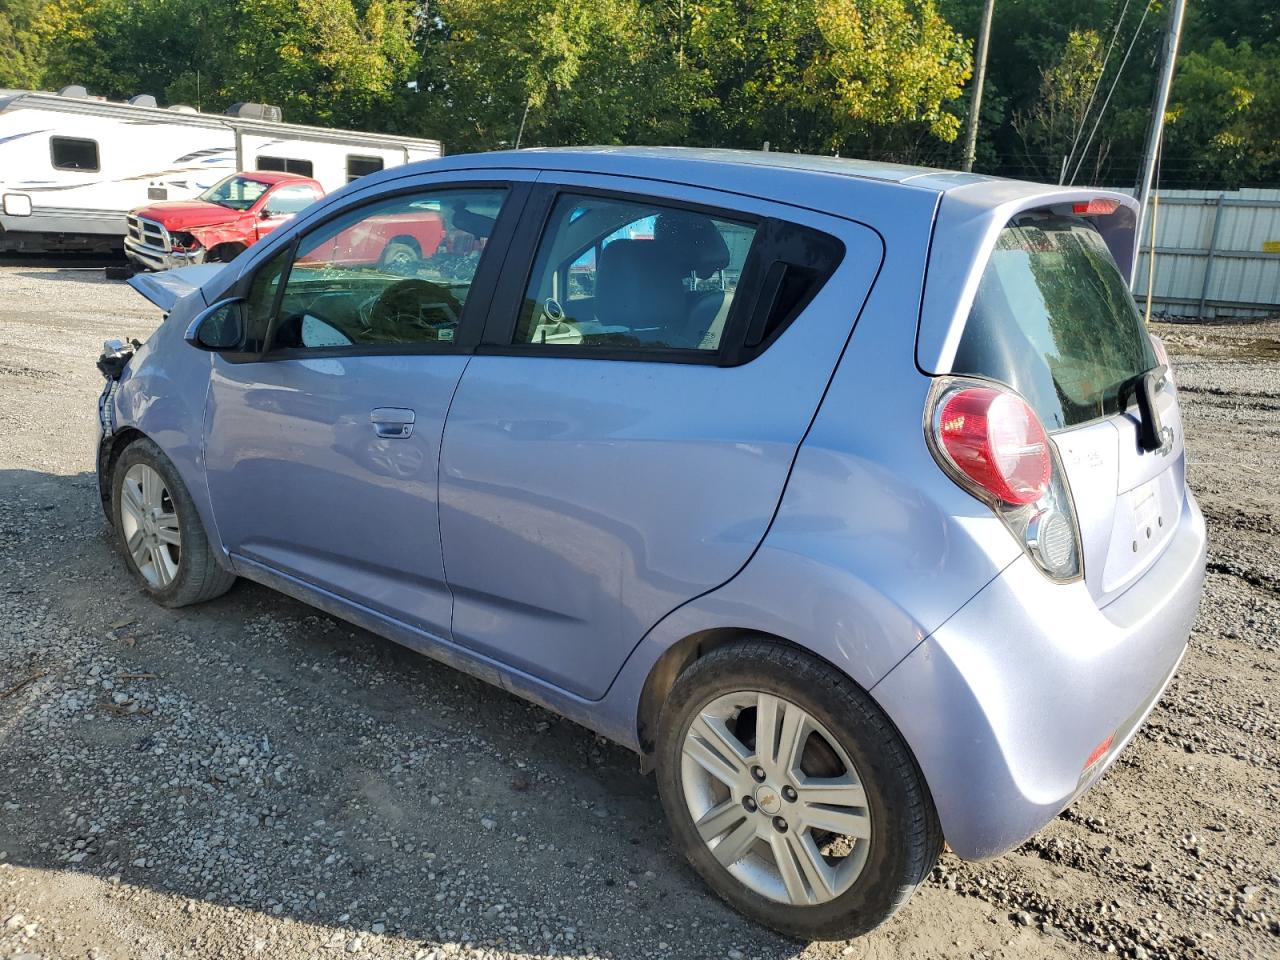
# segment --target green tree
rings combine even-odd
[[[699,117],[694,133],[703,141],[756,148],[766,139],[780,149],[825,152],[874,152],[911,159],[925,140],[951,141],[959,133],[959,116],[950,109],[970,71],[969,47],[945,22],[929,0],[710,0],[692,5],[685,60],[688,68],[700,74],[716,108]]]
[[[1028,164],[1039,172],[1042,179],[1055,180],[1062,172],[1062,159],[1074,152],[1082,152],[1088,142],[1090,109],[1094,104],[1094,90],[1103,70],[1103,40],[1095,30],[1069,32],[1065,48],[1057,59],[1042,71],[1038,97],[1028,109],[1015,111],[1012,124],[1024,144]],[[1106,154],[1106,142],[1095,137],[1089,154],[1094,158],[1090,175],[1096,175]]]
[[[181,101],[218,109],[240,100],[279,104],[291,121],[383,128],[417,63],[415,5],[403,0],[180,0],[48,0],[36,25],[48,47],[47,79],[53,85],[82,82],[94,92],[117,99],[145,91],[170,102]]]
[[[1267,182],[1280,182],[1280,44],[1273,44],[1256,51],[1246,40],[1232,46],[1219,39],[1206,50],[1192,52],[1182,58],[1166,120],[1166,153],[1182,159],[1190,166],[1183,176],[1235,186]]]
[[[518,140],[523,145],[648,140],[659,130],[681,136],[678,101],[664,122],[656,110],[661,99],[673,92],[670,66],[663,63],[648,10],[632,0],[442,0],[434,8],[438,18],[427,37],[423,87],[431,114],[423,121],[455,150],[488,149],[511,146]]]
[[[43,79],[44,67],[44,42],[35,27],[44,0],[0,0],[0,88],[38,89]]]

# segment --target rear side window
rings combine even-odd
[[[285,172],[307,177],[313,177],[313,161],[297,158],[266,156],[258,156],[257,161],[257,170],[264,171]]]
[[[987,377],[1007,384],[1023,395],[1048,429],[1066,428],[1124,411],[1130,396],[1128,386],[1135,377],[1157,366],[1152,346],[1131,294],[1099,232],[1084,219],[1031,213],[1015,219],[1001,233],[982,279],[957,351],[953,373]]]
[[[563,195],[555,205],[528,287],[514,343],[608,349],[661,349],[718,351],[756,225],[738,222],[695,211],[615,198]]]
[[[271,215],[290,215],[298,213],[317,200],[317,195],[311,186],[299,186],[281,187],[274,191],[267,200],[266,211]]]
[[[685,353],[667,359],[735,364],[748,361],[764,349],[799,315],[841,262],[845,248],[837,238],[786,221],[684,206],[636,197],[563,194],[556,202],[540,244],[513,340],[515,346],[566,348],[576,355],[631,359],[663,359],[665,350]]]
[[[56,169],[96,172],[100,169],[98,142],[90,139],[59,137],[51,137],[50,146],[52,166]]]

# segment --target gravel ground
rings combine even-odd
[[[1280,645],[1280,324],[1162,327],[1178,367],[1194,485],[1212,529],[1208,594],[1182,670],[1139,737],[1099,785],[1019,850],[993,861],[966,865],[948,854],[904,912],[874,935],[852,943],[796,945],[750,924],[715,900],[670,850],[652,779],[639,774],[635,757],[531,705],[287,599],[245,582],[209,606],[169,612],[147,603],[126,574],[97,507],[92,469],[99,342],[111,335],[145,336],[158,318],[138,295],[96,271],[8,263],[0,275],[0,958],[361,957],[872,958],[1221,957],[1280,957],[1280,698],[1276,684]]]

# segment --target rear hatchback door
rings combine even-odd
[[[1119,594],[1152,565],[1169,542],[1182,512],[1184,497],[1184,460],[1181,421],[1171,380],[1167,376],[1153,394],[1164,432],[1159,450],[1143,450],[1137,393],[1142,374],[1161,366],[1134,301],[1097,221],[1073,214],[1071,205],[1057,205],[1018,213],[1002,225],[983,270],[955,354],[952,373],[993,379],[1012,386],[1028,401],[1054,439],[1069,482],[1080,529],[1087,586],[1100,606]]]

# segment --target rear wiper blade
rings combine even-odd
[[[1121,398],[1126,400],[1130,393],[1134,394],[1139,410],[1140,418],[1138,436],[1140,449],[1147,451],[1158,451],[1166,446],[1166,432],[1161,420],[1160,412],[1156,397],[1167,376],[1167,368],[1163,364],[1132,377],[1121,384],[1119,393]]]

